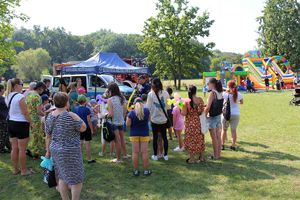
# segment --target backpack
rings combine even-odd
[[[230,102],[229,95],[228,93],[228,98],[226,102],[224,103],[223,110],[223,116],[226,121],[229,121],[231,117],[231,107]]]
[[[104,121],[103,128],[103,139],[104,137],[105,141],[110,142],[114,140],[115,139],[115,135],[113,130],[112,125],[111,123],[106,121],[105,123]]]
[[[215,97],[211,105],[211,107],[209,111],[209,116],[212,117],[218,116],[222,114],[223,109],[223,105],[224,99],[222,98],[223,99],[219,99],[218,100],[217,95],[213,90],[213,94],[214,92]]]

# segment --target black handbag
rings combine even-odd
[[[231,107],[230,102],[229,95],[228,93],[228,98],[226,102],[224,103],[223,110],[223,116],[226,121],[229,121],[231,117]]]
[[[50,188],[57,186],[56,178],[55,174],[55,172],[53,169],[52,171],[47,169],[44,169],[44,181],[48,186]]]
[[[223,110],[223,105],[224,101],[223,97],[222,99],[218,99],[217,96],[218,95],[214,92],[213,92],[215,96],[214,100],[212,102],[211,107],[209,111],[209,116],[212,117],[218,116],[222,114]]]
[[[103,127],[103,137],[105,141],[110,142],[114,140],[115,139],[115,135],[112,127],[112,124],[106,120],[106,122],[104,122]]]
[[[172,127],[171,122],[168,116],[162,103],[157,93],[155,93],[158,100],[160,104],[161,108],[162,109],[164,114],[167,119],[166,128],[171,128]]]

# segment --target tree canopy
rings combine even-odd
[[[259,46],[261,47],[265,56],[281,55],[287,57],[292,65],[292,67],[299,69],[300,67],[300,3],[296,0],[267,0],[265,7],[263,11],[263,16],[259,17],[258,21],[260,25],[258,30],[260,35],[258,41]]]
[[[214,50],[212,55],[211,58],[210,70],[213,71],[219,71],[221,66],[221,62],[226,61],[232,64],[242,64],[243,55],[241,54],[226,52],[222,52],[218,50]]]
[[[63,28],[55,28],[51,29],[47,27],[43,28],[43,29],[39,26],[34,26],[33,29],[27,29],[23,28],[15,30],[14,34],[13,39],[17,41],[21,41],[25,44],[21,47],[16,47],[17,52],[19,52],[30,49],[42,48],[48,51],[51,58],[51,63],[59,63],[76,60],[84,60],[90,57],[93,51],[93,48],[91,44],[87,42],[83,42],[80,36],[76,36],[69,33]]]
[[[17,18],[22,20],[26,20],[27,18],[25,15],[16,13],[15,11],[16,7],[20,7],[20,0],[6,0],[4,1],[0,1],[0,72],[1,74],[5,72],[7,68],[7,65],[13,63],[16,52],[15,53],[14,47],[21,44],[16,41],[12,40],[13,28],[11,24],[12,20]]]
[[[214,45],[212,42],[206,45],[202,44],[197,41],[197,37],[205,37],[209,36],[209,29],[214,21],[209,19],[209,15],[206,11],[202,15],[198,15],[199,7],[190,7],[187,0],[176,0],[172,1],[168,0],[158,0],[156,7],[158,14],[154,17],[150,17],[145,23],[143,32],[144,36],[144,40],[140,45],[140,49],[147,54],[147,62],[156,65],[155,71],[155,75],[166,76],[173,79],[176,87],[180,90],[181,80],[184,75],[190,75],[193,69],[200,67],[200,59],[210,54],[210,50]]]
[[[28,81],[39,80],[42,73],[49,73],[49,69],[51,68],[50,61],[51,59],[48,52],[45,49],[39,48],[34,50],[32,49],[26,50],[21,52],[17,55],[15,64],[11,67],[17,74],[17,76],[25,81]]]

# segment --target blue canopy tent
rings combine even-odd
[[[62,68],[61,72],[61,76],[63,74],[149,74],[149,69],[146,67],[137,67],[130,65],[122,60],[116,53],[100,52],[99,53],[85,61],[82,62],[74,65]],[[96,85],[95,87],[95,99],[96,97]]]
[[[62,68],[62,74],[92,74],[90,73],[99,74],[149,74],[149,71],[147,67],[137,67],[130,65],[122,60],[116,53],[99,52],[99,53],[92,57],[87,60],[75,65],[70,66]]]

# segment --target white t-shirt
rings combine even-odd
[[[18,94],[14,96],[11,103],[9,113],[9,120],[13,121],[22,122],[27,122],[27,121],[20,107],[19,101],[24,98],[26,97],[22,94]],[[12,97],[16,92],[11,92],[5,99],[5,100],[7,107]]]
[[[298,78],[296,76],[294,79],[294,83],[296,86],[298,82]]]
[[[224,102],[227,102],[228,98],[228,94],[229,95],[230,105],[231,111],[231,115],[240,115],[240,111],[239,104],[242,99],[243,99],[242,94],[238,92],[237,100],[235,103],[233,99],[233,94],[230,94],[226,92],[223,93]]]
[[[151,122],[152,122],[156,124],[165,124],[167,121],[167,119],[163,111],[155,93],[152,90],[149,94],[148,92],[147,104],[147,108],[149,108],[151,117]],[[167,104],[167,100],[170,98],[168,93],[165,91],[163,91],[158,93],[158,95],[162,103],[166,113],[167,113],[168,106]]]

